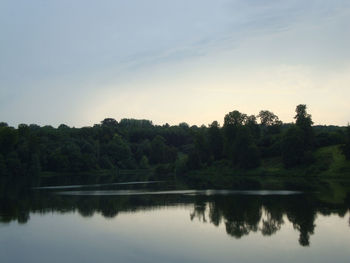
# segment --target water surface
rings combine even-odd
[[[19,191],[16,195],[2,195],[0,201],[0,248],[1,262],[170,262],[349,262],[350,254],[349,197],[341,204],[325,202],[313,194],[288,191],[185,190],[171,189],[160,185],[139,183],[135,184],[90,186],[85,190],[57,187]]]

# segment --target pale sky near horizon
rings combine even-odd
[[[126,118],[148,119],[157,124],[186,122],[192,125],[208,124],[215,120],[222,123],[225,114],[235,109],[250,115],[265,109],[272,111],[284,122],[292,122],[296,104],[306,104],[315,124],[347,125],[350,119],[350,1],[346,0],[286,0],[282,1],[272,0],[132,0],[128,1],[114,0],[31,0],[0,0],[0,120],[15,126],[20,123],[33,123],[56,126],[62,123],[77,127],[91,125],[109,117],[117,119]]]

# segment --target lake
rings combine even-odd
[[[326,201],[316,193],[306,193],[295,191],[251,191],[179,189],[166,182],[132,182],[126,183],[54,186],[38,188],[19,188],[1,194],[0,205],[0,262],[172,262],[345,262],[350,262],[350,227],[349,216],[350,201],[349,194],[342,203]]]

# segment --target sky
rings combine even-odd
[[[187,122],[191,125],[208,124],[215,120],[222,124],[224,115],[234,110],[249,114],[258,114],[260,110],[271,110],[284,122],[292,122],[296,105],[306,104],[315,124],[330,125],[347,125],[350,119],[350,1],[346,0],[182,0],[99,0],[0,0],[0,120],[15,126],[21,123],[57,126],[62,123],[75,127],[90,126],[108,117],[118,120],[125,118],[148,119],[158,124]]]

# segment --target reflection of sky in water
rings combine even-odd
[[[347,262],[350,257],[350,229],[348,224],[349,212],[343,218],[336,215],[327,216],[317,215],[316,223],[315,234],[311,236],[311,247],[303,247],[299,245],[298,240],[299,233],[284,215],[284,223],[281,228],[276,234],[267,237],[262,235],[260,231],[252,232],[248,235],[238,239],[225,234],[225,226],[223,222],[217,227],[210,223],[203,223],[203,218],[195,217],[192,221],[190,216],[193,212],[193,205],[183,205],[175,207],[166,207],[133,213],[126,212],[120,213],[115,217],[107,219],[96,213],[91,218],[83,218],[77,213],[60,214],[56,212],[43,214],[33,212],[27,224],[21,225],[13,222],[0,228],[0,248],[1,262],[172,262],[328,262]],[[259,226],[267,215],[264,211]],[[204,215],[208,221],[208,215]]]
[[[98,187],[109,186],[128,185],[143,185],[159,183],[164,182],[162,181],[137,181],[133,182],[125,182],[115,183],[97,184],[93,184],[69,185],[49,186],[33,187],[34,190],[41,190],[60,189],[70,189],[81,188]]]
[[[235,190],[177,190],[159,191],[137,190],[94,190],[92,191],[67,191],[57,192],[57,194],[64,195],[99,196],[120,196],[143,195],[202,195],[206,196],[219,195],[255,195],[259,196],[272,195],[292,195],[299,194],[303,193],[299,191],[277,190],[249,190],[245,191]],[[54,187],[49,189],[55,189]]]

